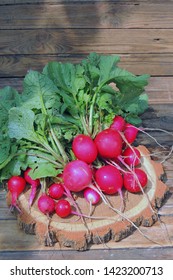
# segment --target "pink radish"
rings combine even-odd
[[[58,216],[62,218],[64,218],[70,215],[71,213],[72,212],[70,203],[66,200],[64,199],[62,199],[58,201],[55,207],[55,211]]]
[[[77,159],[79,159],[87,163],[92,163],[97,157],[98,151],[97,153],[97,148],[94,142],[91,137],[86,135],[80,134],[74,138],[74,139],[72,143],[72,149]]]
[[[88,164],[86,162],[79,160],[75,160],[70,162],[65,166],[63,173],[63,179],[65,187],[72,191],[78,192],[82,190],[88,186],[92,179],[92,171]]]
[[[137,136],[138,132],[138,128],[131,124],[127,123],[126,124],[124,132],[124,135],[128,143],[131,144],[134,142]]]
[[[49,185],[48,193],[51,198],[55,199],[59,199],[63,196],[64,192],[64,189],[62,184],[60,183],[53,183],[50,187]]]
[[[88,187],[85,189],[84,190],[83,195],[84,193],[84,198],[90,203],[93,205],[97,204],[100,200],[100,196],[99,193],[94,190],[94,189]]]
[[[139,168],[135,168],[133,173],[128,172],[124,174],[124,187],[130,192],[135,193],[143,191],[140,189],[146,187],[148,181],[147,174],[143,170]]]
[[[31,191],[29,199],[29,206],[32,206],[34,199],[36,195],[37,188],[38,188],[40,184],[40,180],[39,179],[35,179],[35,180],[30,177],[29,173],[31,170],[31,168],[28,168],[24,173],[24,178],[27,183],[31,185]]]
[[[118,192],[119,192],[121,196],[122,192],[121,191],[123,184],[123,178],[120,172],[116,167],[110,165],[106,165],[101,167],[96,171],[95,178],[96,182],[102,191],[107,194],[114,194]]]
[[[130,166],[136,166],[140,164],[140,157],[141,157],[140,153],[138,149],[134,147],[128,147],[123,151],[122,155],[124,158],[124,162]]]
[[[114,120],[113,118],[113,122],[110,127],[110,128],[115,130],[122,131],[125,129],[125,125],[126,123],[124,118],[120,116],[115,116]]]
[[[39,197],[38,202],[38,207],[41,212],[46,215],[48,215],[52,214],[55,210],[55,203],[53,199],[47,195],[45,194],[43,194]]]
[[[20,210],[17,205],[17,199],[20,194],[24,191],[26,184],[26,182],[23,177],[17,176],[12,176],[8,181],[8,189],[12,195],[12,200],[11,204],[12,208],[13,206],[17,208],[20,212]]]
[[[97,147],[99,155],[102,157],[107,158],[112,158],[110,159],[117,157],[121,154],[122,148],[122,139],[119,133],[115,130],[108,128],[110,129],[106,129],[98,133],[94,141]]]

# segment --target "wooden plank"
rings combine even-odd
[[[138,3],[138,6],[133,0],[131,3],[127,2],[122,3],[109,1],[110,2],[95,2],[81,1],[79,2],[52,3],[50,6],[50,3],[30,4],[14,5],[12,10],[10,5],[1,6],[0,13],[0,29],[27,29],[31,28],[35,29],[40,28],[110,28],[173,28],[173,19],[172,15],[173,11],[173,4],[171,3],[150,3]]]
[[[131,71],[132,72],[137,75],[142,74],[148,73],[152,76],[171,76],[173,75],[172,60],[172,53],[166,54],[158,53],[146,54],[140,53],[142,54],[131,54],[123,55],[125,54],[120,54],[121,60],[120,65],[127,70]]]
[[[88,53],[85,55],[70,55],[66,54],[62,55],[0,55],[0,77],[7,77],[11,78],[25,76],[29,69],[35,70],[42,71],[43,67],[50,61],[70,62],[74,63],[78,63],[88,55]],[[173,54],[129,54],[125,55],[123,54],[119,54],[121,59],[119,66],[137,75],[148,73],[152,76],[173,76]],[[106,54],[108,50],[104,49],[104,54]],[[170,88],[169,84],[168,86],[169,90]]]
[[[0,187],[0,220],[15,220],[15,217],[14,216],[10,211],[7,206],[6,199],[6,191],[4,190]]]
[[[142,116],[142,126],[148,128],[153,128],[153,131],[147,131],[150,135],[156,139],[160,145],[162,145],[171,149],[173,141],[173,129],[172,125],[173,121],[173,115],[172,104],[152,104],[149,108]],[[157,147],[155,140],[149,137],[142,133],[139,133],[137,139],[139,144],[140,143],[148,147],[148,148],[152,147]],[[165,130],[169,132],[170,132],[170,134],[163,132],[159,131],[159,129]],[[172,168],[173,163],[171,160],[171,163],[168,168]],[[165,155],[168,154],[166,150],[165,151]],[[162,152],[164,155],[164,151],[162,148]]]
[[[173,196],[171,192],[171,197],[169,198],[167,202],[159,211],[159,215],[164,216],[172,216],[173,214]]]
[[[22,5],[29,4],[48,4],[50,5],[60,3],[62,4],[73,3],[79,2],[77,3],[83,2],[89,3],[87,2],[115,2],[116,4],[117,0],[1,0],[0,3],[0,5],[9,5],[24,4]],[[125,4],[127,3],[132,4],[132,1],[135,5],[139,5],[141,3],[149,3],[147,4],[154,3],[163,3],[163,1],[161,0],[126,0],[122,0],[121,3],[121,4]],[[169,3],[173,2],[173,0],[168,0],[165,2]]]
[[[72,250],[56,250],[56,249],[49,251],[42,250],[20,251],[4,251],[0,252],[0,260],[173,260],[173,249],[172,247],[150,248],[129,248],[127,252],[127,248],[121,248],[119,249],[117,248],[114,249],[105,247],[106,248],[96,249],[91,249],[85,252],[75,252]]]
[[[149,29],[151,30],[143,29],[102,29],[60,29],[54,29],[22,30],[0,30],[0,43],[1,41],[0,55],[29,54],[38,54],[42,55],[49,54],[53,55],[56,54],[85,54],[93,51],[103,53],[136,54],[140,53],[151,54],[156,54],[158,53],[162,55],[173,52],[173,29]]]
[[[43,249],[43,246],[41,247],[38,242],[35,236],[26,234],[21,230],[19,228],[16,220],[0,220],[0,241],[1,245],[0,246],[0,252],[2,251],[25,250],[39,249]]]
[[[73,63],[80,62],[83,57],[75,56],[77,57],[67,55],[61,56],[57,55],[53,56],[49,55],[13,55],[7,56],[9,55],[1,56],[0,57],[0,77],[22,77],[26,75],[27,71],[31,69],[33,70],[42,71],[43,67],[50,61],[71,62]]]
[[[149,97],[149,103],[152,104],[168,104],[173,103],[173,77],[151,77],[149,81],[149,83],[147,87],[146,86],[146,91]]]
[[[70,55],[66,54],[62,55],[31,55],[25,54],[27,55],[0,55],[0,77],[12,78],[17,77],[23,77],[27,72],[30,69],[41,71],[46,64],[50,61],[56,61],[76,63],[80,63],[82,59],[86,58],[87,55]],[[129,54],[125,55],[120,53],[120,60],[119,66],[137,75],[148,73],[152,76],[166,76],[170,76],[173,72],[173,54]],[[168,81],[167,77],[165,77],[165,82],[171,84],[171,79]],[[105,49],[104,54],[108,53]],[[155,85],[158,90],[157,82]],[[161,87],[164,90],[165,85]]]
[[[22,91],[22,88],[23,78],[0,78],[0,90],[7,86],[10,86],[14,88],[18,91]]]

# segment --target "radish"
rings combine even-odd
[[[124,162],[130,166],[136,166],[140,164],[140,157],[141,157],[140,153],[138,149],[134,147],[128,147],[123,151],[122,155],[124,158]]]
[[[72,191],[78,192],[82,190],[88,186],[92,179],[92,171],[88,164],[86,162],[79,160],[73,160],[66,165],[63,172],[63,179],[65,187]]]
[[[86,218],[91,218],[91,216],[86,215],[77,211],[73,211],[70,203],[68,203],[70,202],[64,199],[62,199],[58,201],[55,207],[55,211],[58,216],[62,218],[65,218],[72,214],[77,216],[81,218],[88,217]]]
[[[115,130],[122,131],[125,129],[125,125],[126,123],[124,118],[120,116],[116,116],[113,120],[113,122],[110,127],[110,128]]]
[[[26,184],[26,182],[23,177],[17,176],[13,176],[8,180],[7,187],[8,185],[8,190],[9,190],[12,196],[12,198],[11,207],[15,207],[16,208],[20,211],[20,210],[17,205],[17,199],[20,194],[24,191]]]
[[[94,189],[88,187],[85,189],[84,190],[83,194],[85,199],[90,203],[93,205],[97,204],[100,200],[100,196],[99,193],[94,190]]]
[[[97,157],[98,151],[97,153],[97,148],[94,142],[91,137],[83,134],[78,134],[74,139],[72,143],[72,149],[77,159],[79,159],[87,163],[92,163]]]
[[[142,187],[143,189],[147,184],[148,180],[147,175],[143,170],[139,168],[135,168],[133,172],[134,173],[126,172],[124,175],[124,186],[129,192],[136,193],[142,191]]]
[[[109,128],[102,131],[97,134],[94,141],[97,147],[99,155],[105,158],[113,158],[117,157],[121,154],[122,148],[122,139],[119,133],[115,130]]]
[[[36,195],[37,188],[38,188],[40,184],[40,180],[39,179],[35,179],[35,180],[30,177],[29,173],[31,170],[31,168],[28,168],[26,171],[25,169],[24,176],[25,181],[31,185],[31,191],[29,199],[29,206],[31,207],[32,204]]]
[[[53,199],[47,195],[45,194],[43,194],[39,197],[38,202],[38,207],[40,211],[44,214],[49,216],[51,214],[55,211],[55,203]]]
[[[137,136],[138,130],[138,128],[131,124],[127,123],[126,123],[124,131],[124,135],[128,143],[131,144],[134,142]]]
[[[120,172],[116,167],[110,165],[106,165],[101,167],[96,171],[95,178],[96,182],[102,191],[107,194],[114,194],[118,192],[119,192],[121,196],[122,192],[121,191],[123,184],[123,178]]]
[[[62,184],[60,183],[53,183],[50,187],[49,185],[48,193],[51,198],[55,199],[59,199],[63,196],[64,192],[64,189]]]
[[[62,218],[64,218],[70,215],[71,213],[72,212],[70,203],[66,200],[64,199],[62,199],[58,201],[55,207],[55,211],[58,216]]]

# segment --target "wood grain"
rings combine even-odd
[[[11,78],[22,77],[26,75],[27,71],[31,69],[33,70],[42,71],[43,67],[50,61],[70,62],[74,63],[78,63],[89,54],[83,55],[85,54],[79,55],[60,54],[54,55],[31,55],[25,54],[27,55],[4,55],[0,56],[0,77],[2,78],[7,77]],[[152,76],[162,76],[166,78],[173,75],[173,54],[129,54],[125,55],[123,54],[119,54],[121,59],[119,66],[137,75],[144,74],[148,74]],[[165,93],[167,86],[169,90],[169,82],[164,91]]]
[[[0,254],[0,259],[7,260],[173,260],[173,248],[167,246],[160,248],[130,248],[130,250],[127,248],[118,248],[114,249],[112,248],[108,248],[103,244],[102,248],[98,247],[90,250],[86,252],[77,252],[77,254],[72,250],[66,250],[58,249],[60,250],[55,249],[50,251],[44,250],[30,250],[20,251],[22,250],[16,251],[2,251]],[[135,235],[136,239],[139,237]]]
[[[71,0],[1,0],[0,3],[0,5],[8,5],[25,4],[48,4],[50,5],[59,3],[61,4],[74,3],[79,2],[77,3],[82,3],[99,2],[108,2],[107,0]],[[138,4],[143,3],[163,3],[163,1],[161,0],[123,0],[122,3],[124,5],[128,3],[129,4],[130,2],[130,4],[134,3],[136,5],[140,5]],[[109,2],[116,3],[118,1],[116,0],[109,0]],[[167,0],[167,3],[169,3],[173,2],[173,0]]]
[[[122,3],[118,1],[79,1],[71,3],[70,1],[62,3],[63,2],[52,1],[52,5],[51,5],[42,1],[42,5],[38,5],[38,1],[30,1],[25,3],[18,1],[22,5],[14,5],[12,10],[10,5],[1,6],[0,13],[0,29],[21,29],[54,28],[122,28],[172,28],[173,26],[172,10],[173,6],[171,2],[165,5],[164,2],[155,3],[145,2],[140,2],[136,3],[135,1],[127,2]]]
[[[135,29],[126,30],[128,29],[95,29],[97,28],[89,29],[54,29],[22,30],[0,30],[0,43],[1,41],[0,55],[11,54],[78,54],[85,54],[94,51],[100,53],[117,53],[121,54],[134,53],[153,53],[151,54],[160,53],[164,54],[173,52],[173,29],[141,29],[143,30]]]

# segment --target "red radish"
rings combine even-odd
[[[124,162],[130,166],[136,166],[140,164],[140,157],[141,157],[140,153],[138,149],[134,147],[130,148],[132,147],[127,147],[122,154],[122,155],[124,158]]]
[[[39,179],[35,179],[35,180],[30,177],[29,173],[31,170],[31,168],[28,168],[24,173],[24,177],[25,181],[31,185],[31,191],[29,199],[29,206],[31,206],[33,202],[36,195],[36,193],[37,189],[40,184],[40,180]]]
[[[115,116],[114,120],[113,118],[113,122],[110,127],[112,129],[114,129],[119,131],[123,131],[125,129],[125,125],[126,123],[124,118],[120,116]]]
[[[55,203],[53,199],[47,195],[45,194],[43,194],[39,197],[38,202],[38,207],[40,211],[46,215],[48,215],[52,214],[55,210]]]
[[[78,134],[74,139],[72,143],[72,149],[77,159],[79,159],[86,162],[87,163],[92,163],[97,157],[98,151],[97,153],[97,148],[94,142],[91,137],[83,134]]]
[[[95,178],[96,182],[102,191],[107,194],[114,194],[118,191],[121,195],[121,191],[123,184],[123,180],[122,176],[120,172],[116,167],[110,165],[106,165],[101,167],[96,171]]]
[[[79,160],[75,160],[70,162],[65,166],[63,173],[63,178],[65,187],[72,191],[78,192],[82,190],[86,187],[88,186],[92,179],[92,171],[88,164],[86,162]]]
[[[119,133],[115,130],[108,128],[110,129],[106,129],[97,134],[94,141],[97,147],[99,155],[105,158],[113,158],[117,157],[121,154],[122,148],[122,139]]]
[[[64,189],[62,184],[60,183],[53,183],[49,188],[48,192],[49,196],[53,198],[54,199],[59,199],[63,196],[64,192]]]
[[[73,211],[71,206],[69,202],[70,201],[64,200],[66,199],[62,199],[58,201],[55,207],[56,214],[60,217],[62,218],[66,218],[67,217],[71,214],[77,215],[77,216],[82,218],[85,217],[89,218],[89,216],[85,216],[87,215],[81,213],[77,211]]]
[[[124,134],[125,137],[129,144],[132,144],[135,140],[137,136],[138,130],[138,128],[131,124],[127,123],[125,127]]]
[[[64,199],[62,199],[58,201],[55,207],[56,214],[62,218],[64,218],[70,215],[71,213],[72,212],[70,203],[66,200]]]
[[[10,192],[12,196],[12,200],[11,205],[12,206],[19,208],[17,206],[17,199],[20,194],[24,191],[26,184],[26,182],[23,177],[17,176],[12,176],[8,181],[8,189]]]
[[[97,192],[91,188],[87,187],[88,188],[84,189],[84,197],[87,201],[93,205],[97,204],[100,200],[100,196],[98,192]]]
[[[140,189],[143,188],[147,185],[148,179],[146,174],[143,170],[139,168],[135,168],[133,173],[128,172],[124,174],[124,186],[128,191],[134,193],[143,191]]]

